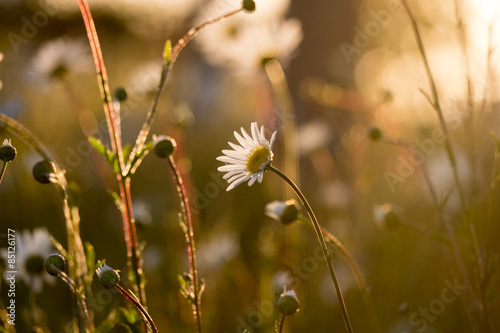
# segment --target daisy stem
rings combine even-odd
[[[195,241],[194,238],[194,232],[189,204],[189,203],[181,174],[179,172],[174,159],[172,155],[170,155],[168,160],[176,183],[176,186],[180,201],[183,220],[187,228],[185,235],[187,243],[190,266],[190,273],[193,283],[193,305],[193,314],[196,320],[198,333],[202,333],[201,318],[201,291],[199,281],[197,265]]]
[[[114,287],[132,303],[134,304],[141,314],[146,320],[150,329],[151,329],[153,333],[158,333],[158,330],[153,320],[147,311],[137,299],[130,293],[118,284],[117,283]]]
[[[280,321],[279,328],[279,333],[283,333],[284,331],[284,325],[286,316],[287,315],[283,314]]]
[[[355,259],[349,251],[337,237],[325,228],[321,226],[321,230],[327,241],[329,241],[337,248],[348,264],[356,279],[362,295],[364,301],[369,313],[370,318],[377,332],[381,332],[381,328],[375,309],[375,307],[371,298],[368,291],[368,287],[361,270]],[[314,228],[310,220],[305,218],[304,216],[299,216],[298,222],[314,230]]]
[[[0,171],[0,182],[1,184],[4,175],[6,171],[7,166],[9,162],[4,161],[2,167]]]
[[[130,189],[130,180],[126,177],[124,172],[125,168],[120,131],[119,113],[115,112],[111,96],[106,69],[98,36],[89,6],[86,0],[78,0],[78,2],[92,51],[98,79],[98,84],[103,102],[103,106],[111,142],[111,147],[118,160],[118,170],[116,177],[119,185],[120,195],[126,208],[125,210],[126,214],[122,214],[124,236],[127,247],[127,256],[129,264],[133,271],[136,290],[142,303],[146,304],[145,294],[142,289],[142,273],[139,266],[140,255],[137,242],[137,237],[134,218],[133,220],[132,201]]]
[[[328,248],[320,226],[318,221],[308,201],[296,184],[289,178],[274,166],[270,165],[268,169],[276,174],[289,184],[299,198],[306,209],[310,218],[323,253],[334,286],[346,328],[349,333],[353,332],[352,326],[348,315],[345,303],[333,266],[333,259],[331,251]]]

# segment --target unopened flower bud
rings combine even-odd
[[[120,281],[120,276],[118,272],[104,263],[101,266],[96,269],[96,272],[98,276],[100,282],[104,288],[110,289],[116,286]]]
[[[126,89],[122,87],[117,87],[114,92],[114,96],[119,102],[123,102],[127,99],[128,95]]]
[[[50,254],[45,260],[44,266],[47,273],[51,275],[56,276],[60,273],[58,272],[64,272],[66,268],[66,261],[64,257],[62,255],[58,254]]]
[[[54,182],[56,182],[56,175],[55,177],[56,169],[54,163],[46,160],[42,160],[34,165],[32,173],[33,173],[33,177],[39,182],[43,184],[48,184]]]
[[[162,135],[163,136],[159,136],[154,139],[154,151],[157,156],[161,158],[167,158],[175,152],[176,146],[176,141],[172,138],[171,137]]]
[[[292,315],[299,311],[300,305],[299,301],[294,290],[289,290],[281,294],[277,302],[277,307],[280,312],[284,315],[287,316]]]
[[[256,7],[255,1],[253,0],[243,0],[243,5],[242,3],[243,9],[244,9],[249,12],[251,12],[255,11]]]
[[[4,162],[10,162],[16,157],[17,153],[16,149],[11,145],[11,140],[5,139],[2,146],[0,146],[0,159]]]
[[[286,201],[274,201],[266,205],[265,212],[268,216],[286,225],[291,223],[297,220],[299,213],[299,209],[295,200],[291,199]]]
[[[393,229],[397,227],[402,223],[401,218],[401,210],[400,208],[389,203],[384,204],[379,206],[374,207],[374,218],[375,222],[380,229],[383,230],[389,229]]]
[[[381,130],[377,127],[372,127],[369,131],[369,136],[372,141],[376,141],[380,140],[383,136],[383,134]]]

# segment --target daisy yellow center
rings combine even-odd
[[[28,273],[34,275],[40,274],[43,272],[44,266],[44,260],[41,256],[35,255],[28,257],[25,263],[25,268]]]
[[[269,148],[263,147],[259,147],[252,151],[247,160],[246,167],[249,172],[253,174],[262,171],[260,167],[265,163],[268,161],[268,157],[271,152],[270,152]]]

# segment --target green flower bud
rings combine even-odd
[[[128,97],[128,95],[126,89],[122,87],[119,87],[115,89],[114,94],[115,99],[119,101],[120,102],[124,102]]]
[[[32,174],[33,172],[33,177],[39,182],[43,184],[48,184],[54,182],[56,182],[56,175],[55,177],[56,169],[54,163],[46,160],[41,160],[43,161],[37,162],[33,168]]]
[[[255,1],[253,0],[243,0],[242,8],[246,10],[246,11],[251,12],[255,11],[256,7]]]
[[[116,286],[120,281],[120,276],[118,271],[113,269],[104,263],[101,266],[96,269],[96,272],[98,276],[100,282],[104,288],[110,289]]]
[[[292,315],[299,311],[300,305],[299,301],[294,290],[289,290],[281,294],[277,302],[277,307],[280,312],[284,315],[287,316]]]
[[[62,255],[58,254],[51,254],[45,259],[45,263],[44,265],[46,270],[48,274],[55,276],[57,276],[60,272],[64,272],[66,268],[66,261],[64,257]]]
[[[0,146],[0,159],[4,162],[10,162],[16,157],[17,153],[16,149],[11,145],[11,140],[5,139],[2,146]]]
[[[376,127],[372,127],[369,131],[369,136],[371,140],[376,141],[380,140],[383,136],[383,135],[382,131],[378,128]]]
[[[166,136],[162,135],[155,138],[154,139],[154,151],[157,156],[161,158],[167,158],[175,152],[176,147],[176,143],[174,139],[168,136]]]
[[[295,200],[291,199],[286,201],[274,201],[266,205],[266,215],[286,225],[290,224],[296,220],[297,220],[299,213],[299,208]]]

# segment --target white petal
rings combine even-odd
[[[235,151],[243,154],[248,153],[247,150],[246,150],[242,147],[233,143],[229,142],[229,144]]]
[[[239,180],[242,177],[246,177],[251,175],[247,172],[240,172],[240,173],[233,175],[231,178],[227,179],[228,183],[232,183]]]
[[[245,164],[246,160],[237,159],[232,157],[226,156],[221,156],[216,158],[219,161],[227,163],[236,164]]]
[[[236,138],[238,141],[246,151],[249,151],[254,148],[254,145],[246,141],[247,140],[240,135],[240,134],[235,131],[234,134]]]
[[[245,166],[237,165],[225,165],[223,166],[219,166],[217,170],[222,172],[233,171],[247,171],[246,167]]]
[[[226,190],[227,191],[229,191],[237,186],[241,184],[250,178],[250,175],[245,175],[247,176],[242,177],[239,179],[230,184]]]
[[[272,150],[276,137],[277,131],[276,131],[272,134],[270,142],[269,149]]]
[[[232,157],[240,159],[245,160],[247,159],[247,155],[246,151],[241,152],[232,150],[223,150],[222,152],[226,155]]]
[[[251,137],[250,136],[245,130],[246,129],[241,128],[242,133],[245,138],[249,144],[250,144],[253,149],[255,145],[256,144],[255,140]]]
[[[244,172],[237,170],[233,171],[230,171],[225,174],[224,175],[222,178],[227,180],[228,179],[238,174],[242,174]],[[228,182],[230,182],[229,180]]]
[[[260,144],[262,143],[258,128],[256,121],[251,124],[251,129],[253,140],[256,144]]]
[[[252,175],[252,178],[249,180],[248,185],[248,186],[252,186],[254,184],[258,177],[256,175]]]
[[[263,174],[265,173],[261,172],[259,173],[258,174],[258,182],[261,183],[263,179]]]

